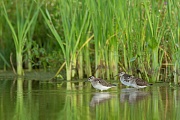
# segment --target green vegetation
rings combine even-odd
[[[16,20],[15,22],[11,20],[12,19],[8,16],[7,9],[5,6],[3,2],[2,1],[3,9],[3,14],[8,25],[9,25],[12,35],[12,39],[13,37],[16,53],[17,70],[17,74],[19,75],[23,75],[23,67],[22,69],[23,62],[22,64],[23,60],[22,56],[23,54],[23,50],[25,49],[25,45],[27,42],[27,35],[31,27],[33,27],[33,23],[37,17],[39,12],[38,9],[34,8],[38,5],[34,5],[34,2],[28,1],[30,3],[27,3],[19,2],[15,4],[16,8],[15,16]],[[30,9],[27,9],[27,4],[30,4]],[[14,22],[15,25],[14,26],[12,22]],[[29,41],[30,44],[33,41]],[[34,12],[31,11],[35,10],[34,11]]]
[[[180,27],[179,23],[180,19],[180,3],[177,1],[168,0],[168,1],[161,0],[163,1],[123,0],[102,1],[92,0],[54,0],[50,2],[46,0],[42,2],[29,0],[21,2],[4,0],[0,3],[2,7],[0,15],[4,16],[0,18],[0,68],[5,70],[10,69],[10,65],[16,66],[18,75],[23,75],[22,68],[31,70],[37,68],[42,69],[54,69],[58,71],[56,75],[61,74],[66,71],[66,79],[69,80],[77,76],[81,79],[88,76],[93,75],[110,79],[120,71],[125,71],[135,75],[137,70],[141,72],[140,76],[144,79],[152,82],[165,81],[170,81],[174,78],[173,82],[177,85],[180,65],[179,32]],[[9,58],[12,51],[17,55],[12,57],[12,62],[11,64]]]

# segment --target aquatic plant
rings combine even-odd
[[[37,5],[36,6],[34,1],[27,1],[26,5],[25,2],[19,2],[15,3],[16,7],[16,13],[15,11],[16,17],[16,23],[10,19],[9,14],[6,7],[4,2],[2,2],[3,8],[3,14],[9,26],[12,33],[12,36],[13,38],[16,51],[16,55],[17,69],[17,74],[19,75],[23,75],[23,66],[22,68],[23,62],[23,57],[22,59],[24,48],[25,50],[25,45],[27,41],[27,34],[29,30],[33,24],[33,23],[36,19],[38,15],[39,11],[38,9],[39,9]],[[30,3],[30,8],[28,9],[26,9],[28,3],[29,5]]]
[[[56,75],[58,75],[61,70],[67,70],[66,71],[66,79],[70,80],[74,77],[84,78],[90,75],[96,75],[96,77],[102,77],[110,79],[120,71],[125,71],[131,74],[137,75],[148,81],[156,82],[161,80],[166,81],[171,81],[172,76],[176,84],[178,83],[179,67],[179,13],[179,2],[170,0],[166,1],[145,1],[131,0],[127,1],[123,0],[102,1],[90,0],[82,1],[84,0],[57,0],[50,3],[46,0],[42,3],[41,10],[42,16],[37,17],[38,11],[32,10],[28,11],[27,17],[28,19],[24,20],[23,24],[20,24],[23,17],[17,10],[18,19],[19,21],[17,25],[21,34],[18,34],[14,25],[13,17],[10,16],[15,13],[7,12],[8,4],[9,3],[3,4],[3,14],[13,34],[14,43],[16,43],[19,38],[23,39],[21,43],[15,44],[17,53],[22,52],[22,48],[20,51],[18,46],[25,46],[32,41],[27,42],[26,38],[31,39],[35,36],[40,36],[41,32],[32,33],[37,29],[29,26],[35,26],[36,23],[44,23],[37,31],[45,31],[46,37],[40,37],[39,44],[44,44],[40,47],[48,48],[48,55],[53,53],[55,41],[59,44],[58,45],[59,52],[62,56],[59,63],[60,67]],[[23,3],[17,3],[17,7]],[[26,23],[26,20],[29,21],[30,25]],[[30,52],[28,56],[33,56]],[[66,65],[65,69],[62,67]],[[46,47],[43,46],[45,43]]]
[[[82,43],[82,45],[87,42],[86,41],[85,37],[84,39],[81,38],[83,33],[86,34],[87,34],[88,26],[88,22],[85,22],[89,20],[88,15],[89,17],[87,10],[83,9],[83,10],[79,8],[80,4],[75,2],[71,2],[66,0],[61,0],[63,1],[59,1],[58,3],[61,9],[60,10],[59,15],[60,13],[60,18],[62,22],[63,31],[63,35],[61,35],[60,36],[59,31],[57,31],[51,18],[51,16],[47,8],[45,9],[45,13],[42,9],[41,12],[46,22],[52,33],[60,46],[61,49],[66,63],[66,75],[67,80],[71,80],[72,74],[72,65],[75,64],[76,66],[76,62],[77,56],[81,51],[78,52],[78,46]],[[84,42],[80,42],[83,40]]]

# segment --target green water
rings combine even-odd
[[[103,92],[96,91],[89,82],[84,83],[81,79],[79,82],[75,82],[75,81],[71,83],[71,90],[66,90],[66,81],[58,81],[49,83],[45,81],[27,80],[23,83],[21,79],[16,80],[16,79],[13,80],[1,79],[0,84],[0,120],[176,120],[180,119],[180,91],[178,88],[174,89],[170,87],[166,84],[159,83],[147,88],[138,90],[130,88],[126,88],[119,83],[117,88],[113,88],[107,91]]]

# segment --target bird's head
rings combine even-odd
[[[90,76],[88,79],[89,82],[90,80],[90,82],[94,80],[96,78],[94,76]]]
[[[124,75],[126,73],[124,72],[120,72],[119,75],[120,77]]]

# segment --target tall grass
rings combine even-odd
[[[4,2],[2,3],[3,7],[3,14],[10,28],[14,42],[14,43],[16,50],[16,54],[17,70],[17,74],[19,75],[23,75],[23,67],[22,69],[23,61],[23,51],[25,47],[27,40],[27,34],[29,30],[30,29],[32,24],[37,17],[39,12],[38,13],[38,8],[34,3],[36,2],[32,1],[20,2],[16,1],[15,6],[16,4],[16,10],[15,15],[16,13],[16,18],[15,23],[8,15],[9,13],[7,11],[8,7],[7,9],[6,6]],[[30,3],[30,9],[26,9],[27,6],[28,8]],[[11,7],[10,5],[9,7]]]
[[[148,21],[147,26],[147,27],[151,30],[147,31],[148,36],[147,37],[148,44],[149,42],[148,48],[152,53],[152,66],[151,70],[153,74],[152,75],[152,80],[155,81],[156,81],[157,78],[159,78],[159,74],[158,76],[160,69],[161,59],[160,59],[163,54],[161,53],[160,46],[161,41],[163,38],[163,36],[165,32],[166,23],[165,25],[166,20],[163,19],[162,14],[160,11],[161,10],[163,10],[164,4],[162,3],[158,4],[160,3],[151,2],[153,3],[151,5],[147,5],[149,4],[147,1],[145,4],[144,2],[145,8],[145,13],[146,11]]]
[[[0,58],[3,60],[4,64],[4,69],[6,69],[5,65],[6,66],[10,67],[10,65],[1,53],[0,54]]]
[[[120,71],[125,71],[130,74],[137,74],[136,71],[140,71],[139,76],[149,81],[155,82],[161,80],[170,81],[173,73],[174,81],[177,85],[178,81],[179,57],[179,2],[170,0],[166,1],[148,1],[128,0],[130,1],[120,0],[105,1],[89,0],[84,1],[80,0],[58,0],[56,1],[52,1],[52,7],[49,3],[41,7],[41,12],[46,25],[48,25],[43,27],[47,29],[52,33],[47,32],[50,37],[49,39],[55,39],[59,45],[62,56],[62,66],[58,72],[63,69],[64,64],[66,67],[66,79],[69,80],[77,76],[81,78],[92,75],[105,78],[110,79]],[[7,12],[8,5],[3,5],[3,13],[11,30],[16,48],[17,53],[23,53],[24,46],[27,42],[26,37],[28,34],[28,40],[32,39],[34,35],[38,37],[38,33],[33,34],[34,28],[33,26],[42,19],[37,18],[38,10],[32,10],[33,2],[30,2],[30,8],[25,20],[23,14],[25,10],[20,11],[17,9],[17,27],[12,24],[11,13]],[[22,3],[17,3],[17,8],[22,5]],[[55,41],[48,41],[49,44]],[[42,40],[42,44],[46,42]],[[16,60],[20,62],[22,63],[21,60]],[[50,45],[49,47],[53,49]],[[18,59],[19,54],[17,54]]]
[[[180,61],[180,38],[179,40],[180,34],[180,15],[178,13],[180,12],[179,9],[180,5],[179,7],[179,2],[176,3],[175,1],[168,0],[169,5],[167,6],[167,10],[168,16],[167,14],[166,18],[168,21],[168,33],[165,34],[167,34],[171,37],[168,39],[167,40],[168,43],[171,44],[171,49],[167,49],[170,50],[171,50],[172,54],[171,54],[173,66],[173,72],[172,70],[174,77],[174,82],[176,85],[179,81],[180,83],[179,78]]]
[[[115,24],[114,15],[112,8],[113,5],[110,4],[113,4],[109,1],[97,1],[93,0],[91,1],[87,1],[87,7],[88,7],[91,18],[92,30],[94,34],[95,58],[95,70],[96,68],[95,75],[97,76],[101,76],[106,77],[109,79],[110,79],[110,75],[114,76],[113,75],[118,73],[118,68],[117,70],[118,62],[118,45],[119,47],[116,37],[116,28]]]
[[[172,58],[169,52],[165,49],[163,44],[166,44],[165,39],[170,39],[172,35],[169,30],[168,24],[169,20],[168,15],[168,8],[174,4],[170,0],[168,4],[164,1],[159,2],[141,1],[116,1],[118,0],[110,1],[97,1],[93,0],[81,1],[77,2],[71,0],[68,2],[63,1],[59,2],[60,6],[60,18],[62,19],[63,33],[67,33],[60,36],[60,33],[56,39],[60,39],[60,45],[65,57],[66,63],[67,76],[72,74],[67,71],[71,71],[73,63],[82,79],[84,70],[79,68],[82,68],[83,61],[94,58],[94,62],[91,62],[91,65],[94,65],[94,69],[91,74],[101,77],[105,77],[109,79],[120,71],[124,70],[129,73],[135,74],[136,70],[140,70],[142,74],[140,75],[145,79],[150,80],[154,82],[159,81],[161,74],[161,70],[165,58],[167,64],[167,59]],[[75,54],[77,51],[77,45],[79,41],[81,45],[86,41],[81,41],[73,36],[85,36],[82,38],[88,38],[87,35],[89,34],[77,34],[82,26],[89,26],[90,24],[90,29],[86,29],[86,31],[90,31],[93,36],[94,36],[93,40],[86,45],[95,51],[91,51],[87,50],[91,56],[83,56],[82,51],[79,52],[79,58]],[[80,19],[83,18],[80,14],[75,13],[80,10],[84,13],[88,14],[90,20],[83,20],[87,22],[79,22],[75,20],[84,21]],[[50,17],[45,17],[48,24],[48,19],[52,21],[48,12],[45,13]],[[171,31],[178,36],[178,32]],[[170,22],[173,24],[175,18]],[[74,46],[75,44],[75,49],[71,50]],[[78,60],[78,66],[75,65]],[[73,46],[69,48],[69,44]],[[178,51],[174,48],[174,52]],[[49,22],[49,26],[52,27],[52,26]],[[176,8],[176,14],[178,11]],[[174,46],[173,42],[171,45]],[[86,10],[82,8],[87,8]],[[88,45],[93,45],[93,47]],[[80,25],[81,27],[76,26]],[[174,17],[170,17],[171,19]],[[176,67],[176,61],[175,64]]]
[[[53,22],[51,18],[51,16],[47,8],[46,8],[45,12],[42,11],[43,16],[47,24],[55,38],[59,44],[61,49],[62,50],[64,59],[66,63],[66,76],[67,80],[71,80],[72,74],[72,69],[73,71],[72,65],[76,66],[76,62],[78,54],[82,55],[80,50],[78,53],[78,51],[80,46],[82,46],[85,42],[86,44],[86,36],[83,35],[88,33],[88,22],[85,22],[89,20],[88,16],[89,16],[87,11],[84,6],[84,9],[80,9],[81,5],[79,2],[72,2],[71,0],[67,1],[68,0],[63,0],[58,2],[58,6],[61,8],[59,12],[56,14],[59,14],[61,21],[62,22],[61,25],[63,29],[63,35],[60,35],[58,30],[56,30],[56,29]],[[81,71],[79,68],[79,74],[82,76],[80,72]],[[82,62],[81,64],[81,70],[82,68]],[[81,59],[80,57],[80,63],[82,60]]]

